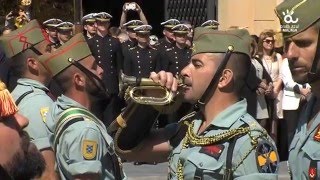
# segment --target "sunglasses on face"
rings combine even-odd
[[[266,44],[274,43],[276,41],[274,40],[265,39],[265,40],[262,41],[268,43]]]

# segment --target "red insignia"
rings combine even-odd
[[[220,156],[223,151],[224,147],[223,145],[210,145],[208,146],[203,146],[199,152],[202,153],[206,154],[213,157],[218,160]]]
[[[309,177],[310,179],[314,179],[316,175],[316,168],[311,168],[310,166],[309,171]]]
[[[320,142],[320,125],[319,125],[316,132],[315,133],[313,138],[315,139],[313,140]]]

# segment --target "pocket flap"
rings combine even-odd
[[[302,148],[303,151],[313,160],[320,160],[320,150],[319,152],[320,146],[320,142],[315,141],[311,139],[308,139],[307,141]]]

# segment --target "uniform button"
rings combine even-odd
[[[99,47],[99,45],[96,46]]]
[[[110,73],[113,74],[113,72]]]
[[[141,74],[141,71],[139,71],[139,74]]]
[[[98,61],[98,64],[101,64],[101,61]]]
[[[179,69],[177,66],[176,69]]]
[[[139,65],[138,68],[141,68]]]
[[[178,64],[178,61],[174,62],[177,64]]]
[[[140,61],[137,62],[140,63]]]
[[[99,42],[97,39],[96,42]]]
[[[108,40],[111,41],[111,39]]]
[[[150,56],[149,56],[150,58],[152,57]]]
[[[152,63],[152,61],[149,62]]]
[[[112,50],[111,48],[110,52],[114,51]]]
[[[136,57],[139,58],[139,56]]]
[[[203,165],[202,161],[200,164],[199,162],[199,166],[202,167]]]
[[[100,52],[100,50],[97,50],[97,52]]]
[[[148,51],[150,55],[150,53],[152,52]]]
[[[177,59],[177,57],[174,58]]]
[[[113,57],[113,55],[110,55],[110,57]]]
[[[98,56],[99,59],[101,56]]]
[[[173,53],[177,54],[177,52],[175,52]]]
[[[112,46],[112,44],[110,44],[108,45]]]

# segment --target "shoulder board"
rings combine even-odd
[[[133,50],[137,48],[137,46],[136,46],[129,48],[129,50]]]
[[[192,112],[184,116],[180,119],[178,123],[182,123],[187,120],[188,120],[192,117],[196,115],[197,112],[195,111]]]
[[[174,47],[173,47],[166,49],[166,51],[170,51],[174,49]]]

